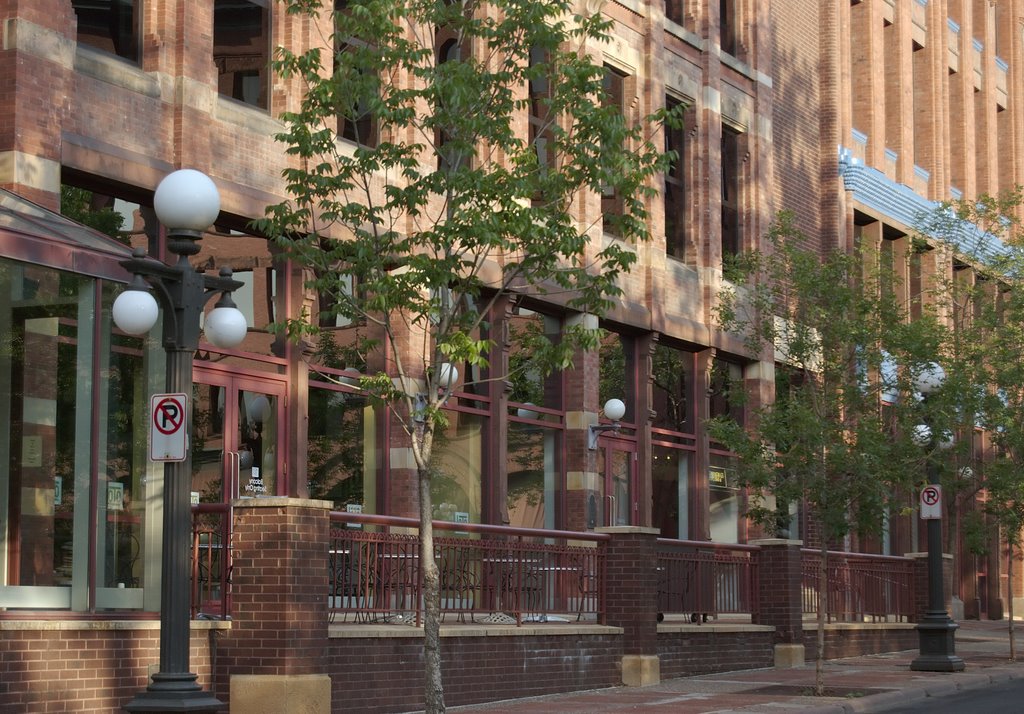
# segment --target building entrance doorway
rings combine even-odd
[[[285,495],[288,491],[283,466],[282,424],[284,420],[285,384],[282,380],[240,375],[197,367],[194,378],[192,420],[193,475],[192,480],[193,501],[204,503],[230,502],[234,498]]]

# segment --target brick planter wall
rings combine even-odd
[[[566,634],[544,634],[542,629],[528,626],[513,634],[500,634],[516,629],[488,627],[488,636],[442,636],[445,705],[454,706],[506,699],[621,685],[622,636],[613,628],[570,628]],[[326,664],[331,675],[333,711],[348,714],[381,714],[422,708],[423,670],[421,636],[394,636],[393,628],[384,628],[388,637],[343,637],[330,640]]]
[[[917,649],[919,644],[919,637],[913,624],[891,624],[887,625],[861,624],[826,624],[825,641],[825,659],[832,659],[906,650]],[[817,627],[810,626],[805,629],[803,639],[808,663],[817,658]]]
[[[774,660],[774,632],[769,628],[750,628],[732,627],[726,632],[714,626],[682,626],[664,625],[659,628],[658,649],[662,677],[666,679],[737,670],[771,667]]]
[[[97,714],[120,712],[122,707],[147,686],[151,668],[155,671],[159,661],[159,621],[91,621],[54,620],[50,621],[12,621],[0,623],[0,712],[87,712]],[[227,627],[226,623],[198,622],[192,624],[190,662],[191,671],[197,673],[199,686],[211,690],[211,641],[223,637],[219,629]]]

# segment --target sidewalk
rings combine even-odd
[[[956,640],[956,653],[966,661],[965,671],[958,673],[911,672],[908,665],[918,655],[917,650],[828,661],[825,668],[825,684],[830,696],[816,697],[812,695],[815,678],[814,662],[810,661],[802,668],[784,670],[766,669],[732,672],[671,680],[652,686],[637,688],[621,687],[461,707],[448,707],[450,712],[473,712],[529,714],[595,714],[637,711],[678,714],[745,712],[798,712],[802,714],[841,714],[845,712],[882,712],[925,697],[937,697],[1024,676],[1024,623],[1015,623],[1018,662],[1009,662],[1009,638],[1006,621],[961,621]]]

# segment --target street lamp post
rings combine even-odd
[[[924,616],[917,626],[919,637],[919,655],[911,663],[910,670],[919,671],[955,672],[964,670],[965,662],[955,654],[955,632],[958,626],[949,616],[945,607],[943,574],[942,519],[928,518],[927,529],[928,560],[927,564],[928,602]],[[933,363],[918,376],[916,387],[926,397],[937,390],[945,379],[945,373],[939,365]],[[943,435],[934,435],[929,425],[918,425],[914,439],[923,444],[932,444],[937,439],[941,440]],[[928,464],[928,486],[940,487],[939,470],[932,464]]]
[[[231,268],[222,268],[217,276],[198,273],[188,259],[198,252],[202,232],[215,222],[221,204],[214,182],[201,172],[187,169],[170,173],[159,185],[154,196],[154,208],[160,222],[167,227],[167,249],[179,258],[174,266],[146,257],[141,248],[121,264],[135,276],[131,284],[115,301],[111,315],[119,328],[130,334],[143,335],[154,326],[162,306],[164,314],[163,345],[167,355],[166,378],[168,392],[186,394],[186,419],[190,417],[188,403],[192,394],[193,356],[198,346],[201,319],[206,303],[218,293],[221,298],[205,320],[206,339],[217,347],[234,347],[246,337],[246,321],[229,296],[243,284],[231,278]],[[149,686],[124,707],[127,712],[214,712],[224,709],[224,704],[197,684],[197,675],[189,671],[190,621],[190,595],[191,461],[190,448],[186,448],[183,460],[166,462],[164,476],[161,583],[160,652],[159,672],[153,675]]]

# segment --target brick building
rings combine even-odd
[[[992,192],[1024,182],[1020,151],[1024,114],[1022,0],[835,0],[819,3],[778,0],[609,0],[582,4],[615,20],[615,42],[598,50],[626,110],[639,117],[669,102],[686,105],[686,126],[666,135],[666,146],[680,152],[652,209],[652,243],[641,248],[623,300],[599,320],[610,334],[601,350],[532,391],[475,386],[464,368],[439,463],[451,477],[434,497],[442,520],[583,531],[605,526],[653,527],[669,538],[744,543],[758,535],[742,517],[744,494],[730,482],[730,455],[710,445],[702,423],[730,409],[725,379],[743,379],[753,407],[773,393],[774,364],[716,329],[711,313],[722,278],[722,255],[758,249],[776,210],[791,209],[816,250],[851,247],[861,240],[904,255],[919,212],[946,198]],[[237,351],[202,345],[195,366],[193,490],[204,503],[251,495],[322,499],[339,509],[400,516],[415,514],[409,458],[393,445],[390,421],[353,387],[351,366],[307,345],[276,338],[267,328],[275,319],[319,312],[318,295],[303,288],[303,270],[281,260],[247,223],[283,197],[284,148],[273,139],[281,112],[297,108],[300,85],[271,75],[267,66],[274,46],[304,48],[318,32],[269,0],[8,0],[0,4],[4,30],[0,58],[5,117],[0,124],[0,187],[56,212],[111,216],[131,242],[163,258],[162,231],[152,211],[152,190],[175,168],[197,168],[212,176],[221,193],[222,213],[195,264],[231,266],[245,286],[235,298],[248,320],[249,337]],[[12,348],[0,354],[0,450],[8,467],[0,473],[0,626],[18,629],[26,650],[58,640],[69,673],[99,649],[92,690],[110,688],[105,678],[122,676],[117,695],[96,694],[95,710],[137,689],[154,657],[154,614],[159,607],[161,469],[146,459],[147,396],[162,389],[163,362],[158,342],[114,333],[108,308],[127,275],[116,265],[129,249],[49,219],[12,198],[0,252],[0,327]],[[1001,614],[1000,565],[957,551],[955,589],[969,616]],[[622,398],[628,408],[620,432],[602,434],[597,450],[586,449],[588,429],[610,397]],[[540,302],[508,318],[554,334],[579,316]],[[918,534],[908,521],[869,548],[889,555],[918,550]],[[206,673],[216,651],[214,628],[193,632],[197,666]],[[905,282],[953,270],[933,252]],[[585,220],[600,225],[601,200],[585,203]],[[29,692],[40,670],[27,665],[19,679]],[[323,325],[343,345],[350,324]],[[124,661],[136,668],[131,675],[110,675]],[[969,265],[957,264],[959,279],[973,279]],[[807,539],[807,525],[795,514],[796,533]],[[603,393],[601,384],[619,384],[624,393]]]

